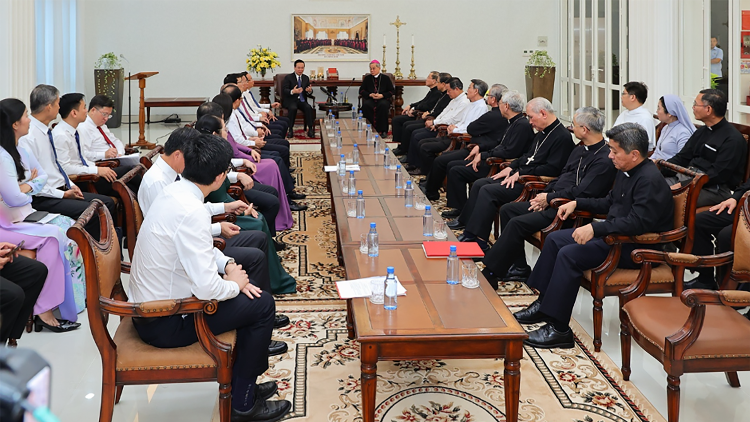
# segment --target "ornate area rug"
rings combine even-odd
[[[295,167],[301,169],[296,176],[308,197],[304,202],[311,206],[307,212],[295,213],[295,229],[282,233],[281,238],[291,246],[281,253],[285,267],[298,279],[298,294],[277,297],[277,309],[291,318],[291,325],[274,332],[274,339],[286,341],[289,345],[288,353],[270,358],[270,368],[261,381],[276,380],[279,386],[278,397],[292,401],[293,407],[288,419],[303,421],[361,421],[361,402],[359,344],[346,338],[345,317],[345,302],[337,299],[334,283],[345,275],[335,258],[335,227],[330,218],[330,202],[322,170],[322,159],[319,153],[294,153]],[[572,327],[576,335],[576,347],[572,349],[537,350],[526,346],[521,368],[520,421],[628,422],[665,421],[632,383],[623,381],[617,366],[606,354],[593,352],[592,340],[578,324],[573,322]],[[387,422],[460,422],[505,421],[502,359],[456,360],[440,360],[379,362],[376,420]],[[513,312],[532,302],[536,296],[523,282],[509,282],[502,285],[498,292]],[[219,422],[217,407],[211,421]]]

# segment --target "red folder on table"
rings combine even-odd
[[[450,253],[450,246],[454,244],[457,248],[457,256],[460,258],[480,258],[484,257],[484,253],[477,242],[433,241],[431,242],[423,242],[423,249],[427,258],[447,258]]]

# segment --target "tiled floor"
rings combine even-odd
[[[92,340],[88,327],[87,315],[83,313],[78,317],[83,326],[77,331],[57,335],[48,331],[24,335],[20,346],[35,349],[50,362],[52,367],[52,411],[63,421],[85,422],[98,420],[101,378],[101,364],[99,354]],[[158,421],[205,422],[209,421],[217,395],[217,386],[214,382],[170,385],[132,386],[125,388],[121,401],[115,408],[113,421],[118,422]],[[706,374],[689,374],[682,377],[681,422],[721,421],[726,422],[750,421],[750,373],[739,373],[744,387],[737,389],[729,388],[723,374],[710,373]],[[666,416],[666,376],[660,364],[635,346],[632,355],[632,382],[656,407],[662,414]],[[618,305],[616,298],[607,298],[604,307],[604,328],[603,349],[616,363],[620,362]],[[592,317],[590,293],[581,290],[573,316],[591,335]],[[147,129],[147,140],[165,142],[167,134],[179,126],[175,125],[152,124]],[[298,150],[318,150],[316,145],[294,146]],[[115,134],[127,142],[126,130],[116,129]],[[529,251],[533,263],[539,254]],[[137,139],[137,129],[135,125],[133,140]],[[109,324],[116,325],[114,317]]]

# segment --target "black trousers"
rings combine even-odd
[[[269,121],[269,123],[263,125],[269,129],[272,134],[277,135],[284,137],[286,136],[288,130],[288,126],[284,123],[277,120],[278,121]]]
[[[485,161],[481,161],[476,172],[471,166],[466,167],[467,161],[453,161],[449,162],[446,170],[448,175],[446,192],[447,196],[447,206],[462,211],[468,199],[467,195],[468,185],[475,182],[480,179],[487,177],[491,168]]]
[[[33,311],[33,307],[44,285],[48,272],[47,266],[40,262],[20,255],[11,262],[6,263],[0,271],[0,344],[4,344],[8,338],[19,339],[23,332],[28,319]]]
[[[235,298],[219,302],[217,311],[211,315],[206,315],[205,319],[212,332],[217,335],[232,330],[238,330],[236,343],[237,357],[233,365],[233,377],[240,377],[245,379],[254,380],[268,369],[268,347],[270,343],[275,315],[275,304],[272,295],[264,291],[260,297],[251,299],[242,292]],[[163,348],[183,347],[197,342],[198,338],[195,330],[194,315],[190,314],[184,316],[180,315],[156,318],[150,323],[134,323],[136,330],[143,341],[153,346]]]
[[[523,190],[523,184],[516,183],[512,189],[501,185],[502,179],[494,180],[490,178],[485,178],[475,182],[472,187],[468,202],[462,211],[459,217],[459,221],[466,225],[465,231],[470,233],[483,240],[487,240],[495,217],[500,207],[517,199]]]
[[[405,149],[402,142],[401,136],[403,132],[404,125],[408,122],[413,122],[417,118],[406,115],[398,115],[393,118],[391,123],[392,133],[392,137],[393,141],[399,143],[399,148]]]
[[[577,244],[572,237],[573,229],[565,229],[553,233],[547,237],[543,250],[526,284],[535,288],[541,292],[541,312],[561,322],[569,322],[578,292],[583,271],[597,267],[605,260],[611,247],[600,238],[595,238],[583,245]],[[631,259],[631,251],[644,245],[626,244],[622,248],[622,253],[618,267],[623,268],[639,268]]]
[[[430,173],[433,166],[433,163],[438,155],[443,151],[450,146],[451,140],[447,137],[441,137],[439,138],[427,138],[419,141],[419,151],[421,170],[422,174],[426,174]]]
[[[400,148],[408,152],[410,147],[411,142],[411,138],[414,131],[425,128],[425,123],[422,119],[418,120],[409,121],[403,124],[402,131],[400,137]]]
[[[263,214],[266,219],[271,235],[275,237],[276,235],[275,221],[280,209],[280,204],[279,193],[273,186],[261,184],[256,181],[252,189],[245,190],[244,193],[248,201],[257,206],[259,211]]]
[[[374,130],[379,133],[388,132],[389,122],[388,122],[390,107],[390,101],[384,98],[376,100],[371,98],[363,98],[361,108],[364,118],[371,123]]]
[[[269,239],[267,234],[262,231],[249,230],[247,231],[240,231],[240,233],[226,240],[226,246],[224,254],[235,259],[237,264],[241,265],[248,275],[251,283],[266,292],[271,293],[270,278],[267,262],[268,246]]]
[[[99,194],[110,196],[118,196],[116,192],[112,187],[112,183],[101,177],[97,182],[94,183],[94,187]],[[139,174],[126,184],[137,196],[139,187],[141,183],[141,176]],[[133,169],[134,166],[119,166],[111,169],[117,174],[118,179],[124,176],[128,172]]]
[[[287,167],[291,167],[290,162],[290,145],[289,141],[281,137],[267,137],[263,139],[266,141],[266,145],[261,149],[268,151],[274,151],[278,153],[284,162]]]
[[[496,275],[503,278],[513,264],[519,267],[527,267],[525,256],[524,249],[526,237],[550,225],[554,220],[558,209],[548,208],[539,212],[533,212],[528,210],[530,202],[520,202],[518,203],[509,203],[500,207],[501,234],[490,250],[485,256],[482,262]]]
[[[412,133],[407,156],[407,162],[417,167],[421,167],[420,154],[420,142],[424,139],[430,138],[434,138],[437,132],[424,127],[416,130]]]
[[[470,162],[463,160],[469,155],[470,151],[464,148],[464,149],[446,152],[440,155],[435,158],[431,169],[427,178],[426,192],[437,194],[439,189],[447,175],[448,165],[455,161],[462,163],[464,165]]]
[[[695,235],[693,247],[691,253],[695,255],[708,255],[725,252],[731,250],[731,236],[734,217],[734,213],[730,214],[725,211],[718,215],[714,212],[706,211],[697,214],[695,220]],[[720,285],[728,268],[726,266],[716,268],[716,279],[714,279],[714,268],[701,268],[696,270],[699,274],[699,279],[704,282],[717,281]],[[716,239],[715,246],[713,241],[714,237]],[[737,207],[733,212],[737,213]]]
[[[289,127],[290,135],[292,135],[293,129],[297,114],[298,109],[304,113],[304,119],[305,125],[309,131],[314,129],[313,123],[315,116],[315,109],[306,102],[299,101],[299,98],[293,98],[283,106],[288,110],[288,115],[290,122]]]
[[[95,199],[101,200],[108,209],[114,220],[115,216],[115,203],[109,196],[98,194],[83,192],[84,199],[62,199],[37,196],[33,196],[32,202],[32,206],[38,210],[61,214],[76,220],[85,210],[89,206],[91,201]],[[84,228],[94,239],[99,240],[100,236],[99,219],[94,216]]]

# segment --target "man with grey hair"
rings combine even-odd
[[[100,199],[115,217],[115,202],[109,197],[104,195],[81,192],[80,188],[69,178],[58,158],[53,136],[49,125],[58,115],[60,99],[58,89],[53,86],[41,84],[35,87],[30,94],[31,121],[28,134],[19,139],[19,145],[23,147],[35,157],[47,176],[46,185],[32,197],[32,206],[37,210],[60,214],[76,219],[81,215],[93,199]],[[99,240],[99,220],[93,219],[85,228],[95,239]]]
[[[574,348],[574,336],[569,326],[571,316],[578,292],[583,271],[597,267],[607,258],[611,247],[604,241],[604,237],[611,234],[634,236],[652,232],[663,232],[673,229],[674,204],[671,192],[656,166],[648,157],[648,133],[638,123],[623,123],[606,132],[610,149],[609,157],[618,171],[611,191],[603,198],[578,198],[560,207],[557,213],[564,221],[576,208],[599,214],[607,214],[606,220],[593,222],[579,228],[560,230],[547,237],[541,254],[527,282],[529,286],[540,291],[539,298],[526,308],[513,314],[521,324],[547,323],[539,329],[529,332],[529,338],[523,343],[540,348]],[[636,244],[627,244],[622,246],[619,268],[637,268],[630,258],[632,250],[649,246]]]
[[[372,60],[369,65],[370,73],[364,77],[359,92],[362,99],[361,110],[365,119],[371,123],[374,130],[384,139],[387,135],[389,123],[388,119],[391,104],[389,100],[394,94],[395,88],[389,76],[381,74],[381,64],[376,60]]]
[[[571,152],[575,145],[569,132],[556,117],[551,103],[546,98],[538,97],[530,100],[525,109],[532,127],[538,131],[530,148],[524,155],[510,163],[508,167],[491,177],[477,181],[472,187],[469,199],[460,216],[448,224],[453,230],[463,226],[467,228],[458,240],[467,241],[477,241],[483,249],[487,249],[487,243],[494,218],[501,206],[515,200],[523,190],[523,185],[517,182],[521,175],[528,175],[554,177],[559,176]]]
[[[503,94],[497,107],[506,123],[506,128],[499,132],[496,143],[487,149],[479,145],[472,148],[468,156],[464,160],[449,162],[447,169],[448,178],[446,191],[447,195],[447,206],[454,209],[443,212],[442,217],[447,218],[454,218],[459,216],[467,201],[467,186],[472,183],[487,176],[491,168],[486,162],[487,158],[492,157],[507,159],[512,159],[520,156],[526,151],[534,136],[534,132],[527,118],[523,114],[526,104],[525,96],[517,91],[512,90]]]
[[[508,121],[504,118],[498,106],[503,94],[508,90],[506,86],[501,84],[495,84],[490,89],[486,101],[490,107],[490,111],[482,115],[467,126],[466,133],[472,136],[472,143],[482,150],[488,150],[498,143],[508,126]],[[431,200],[437,200],[439,196],[438,190],[446,176],[448,167],[454,160],[462,164],[471,151],[465,148],[446,152],[437,157],[424,184],[426,197]]]
[[[507,203],[500,208],[501,235],[483,259],[486,268],[481,272],[496,290],[499,281],[505,277],[511,280],[525,280],[532,270],[525,261],[524,242],[527,237],[547,227],[554,221],[557,210],[549,206],[551,201],[558,198],[574,200],[578,198],[597,198],[605,196],[610,190],[617,171],[609,157],[609,149],[603,137],[604,114],[595,107],[585,107],[577,110],[573,118],[573,130],[576,137],[582,141],[571,153],[560,177],[550,182],[544,190],[529,201]]]
[[[479,79],[472,79],[466,94],[469,101],[469,103],[457,117],[457,123],[450,124],[447,128],[447,134],[456,134],[467,133],[468,125],[475,121],[480,117],[488,112],[487,105],[484,97],[488,89],[487,83]],[[435,157],[450,146],[451,141],[449,136],[435,138],[427,138],[419,142],[419,153],[421,170],[421,174],[428,175],[431,171]]]

